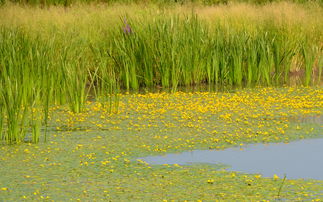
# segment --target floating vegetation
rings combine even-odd
[[[288,142],[296,139],[322,137],[322,126],[314,122],[313,124],[298,122],[291,119],[295,117],[312,117],[322,115],[323,110],[322,88],[289,88],[262,88],[239,90],[235,92],[156,93],[120,95],[119,112],[112,115],[105,106],[97,102],[86,102],[81,113],[70,113],[68,106],[52,107],[48,130],[49,136],[48,143],[12,145],[4,145],[0,147],[1,176],[0,191],[0,200],[37,200],[45,198],[52,200],[139,200],[143,201],[160,200],[221,200],[228,201],[245,199],[251,201],[274,200],[278,197],[293,201],[310,200],[319,201],[322,197],[322,181],[314,180],[290,179],[287,177],[282,188],[283,176],[277,173],[268,178],[258,174],[248,174],[224,171],[209,165],[180,166],[175,164],[163,165],[150,165],[143,161],[131,161],[142,156],[157,155],[199,149],[222,149],[230,147],[262,142]]]

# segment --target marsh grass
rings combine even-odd
[[[190,15],[183,18],[177,16],[169,18],[165,17],[157,18],[151,23],[145,24],[135,21],[131,22],[133,33],[124,33],[120,27],[113,42],[112,52],[115,65],[120,71],[120,84],[127,89],[137,89],[141,87],[159,86],[170,87],[174,90],[179,86],[193,85],[202,83],[240,86],[245,84],[270,85],[285,84],[289,82],[290,73],[294,68],[294,60],[299,61],[297,65],[304,70],[304,85],[309,85],[312,80],[313,70],[322,68],[317,62],[320,56],[319,48],[316,42],[310,41],[301,35],[295,35],[285,28],[271,24],[259,28],[253,34],[246,29],[225,26],[219,23],[214,25],[214,29],[210,28],[205,21],[201,20],[195,15]]]
[[[90,87],[94,88],[93,85],[87,86],[88,83],[93,83],[90,69],[88,66],[87,57],[78,50],[78,43],[74,46],[67,46],[67,44],[50,41],[36,40],[22,30],[16,29],[1,29],[0,34],[2,42],[0,46],[1,53],[0,62],[1,67],[0,76],[1,87],[0,94],[0,111],[1,115],[0,124],[1,134],[0,139],[9,144],[23,142],[26,136],[31,132],[32,142],[39,142],[42,128],[45,127],[44,139],[46,140],[47,127],[49,115],[49,107],[58,104],[68,104],[72,112],[78,113],[82,111],[84,104],[88,97]],[[99,88],[108,95],[116,90],[113,87],[108,89],[104,86]],[[117,102],[117,99],[111,96],[110,102]]]
[[[313,78],[314,71],[319,73],[317,83],[320,83],[322,71],[322,22],[317,20],[322,17],[322,8],[314,4],[304,6],[282,3],[273,5],[257,6],[242,4],[205,8],[185,7],[161,8],[151,5],[144,8],[140,6],[77,6],[69,8],[53,7],[46,9],[24,7],[15,5],[6,5],[0,8],[0,67],[0,96],[0,129],[1,139],[7,143],[22,142],[27,133],[32,133],[34,143],[39,141],[42,128],[46,130],[50,116],[49,107],[55,105],[68,105],[71,111],[77,113],[82,112],[86,101],[90,96],[102,103],[110,113],[118,111],[120,89],[133,90],[158,87],[169,88],[174,92],[181,86],[191,86],[201,84],[213,86],[276,85],[287,84],[292,71],[304,72],[303,84],[308,85],[315,84]]]

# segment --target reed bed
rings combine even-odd
[[[323,24],[320,20],[323,16],[322,8],[317,4],[300,5],[289,3],[280,3],[261,6],[242,4],[212,7],[176,6],[172,8],[159,8],[154,5],[143,6],[137,5],[117,5],[110,7],[102,5],[75,6],[70,8],[56,7],[43,8],[6,5],[0,8],[0,90],[0,139],[9,144],[23,142],[28,134],[32,135],[32,142],[38,142],[41,134],[45,134],[49,115],[49,106],[67,104],[73,112],[77,113],[82,111],[85,102],[90,96],[101,102],[112,112],[117,111],[118,101],[117,93],[120,89],[137,90],[141,88],[160,87],[176,91],[178,87],[198,84],[239,86],[246,85],[279,85],[288,84],[293,74],[300,74],[304,85],[320,84],[323,64]]]

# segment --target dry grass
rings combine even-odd
[[[153,16],[162,14],[167,15],[180,15],[194,13],[212,23],[219,21],[232,25],[239,26],[263,25],[270,21],[274,21],[278,25],[304,29],[308,32],[316,32],[323,33],[323,22],[319,19],[323,19],[323,8],[315,4],[302,5],[298,4],[284,2],[261,5],[260,6],[242,3],[205,7],[191,5],[170,7],[157,7],[154,5],[116,5],[110,6],[102,4],[90,5],[77,5],[67,8],[61,6],[51,7],[47,9],[42,9],[38,7],[31,7],[18,5],[8,4],[0,8],[0,25],[11,26],[21,26],[33,31],[44,31],[48,30],[47,26],[55,26],[55,28],[62,30],[73,27],[78,30],[89,29],[93,28],[98,29],[109,29],[120,21],[120,16],[128,15],[130,17],[144,18],[147,20]]]

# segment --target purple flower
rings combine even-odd
[[[124,18],[124,21],[125,27],[123,27],[123,30],[125,34],[131,34],[132,32],[132,28],[131,27],[127,22],[126,18]]]

